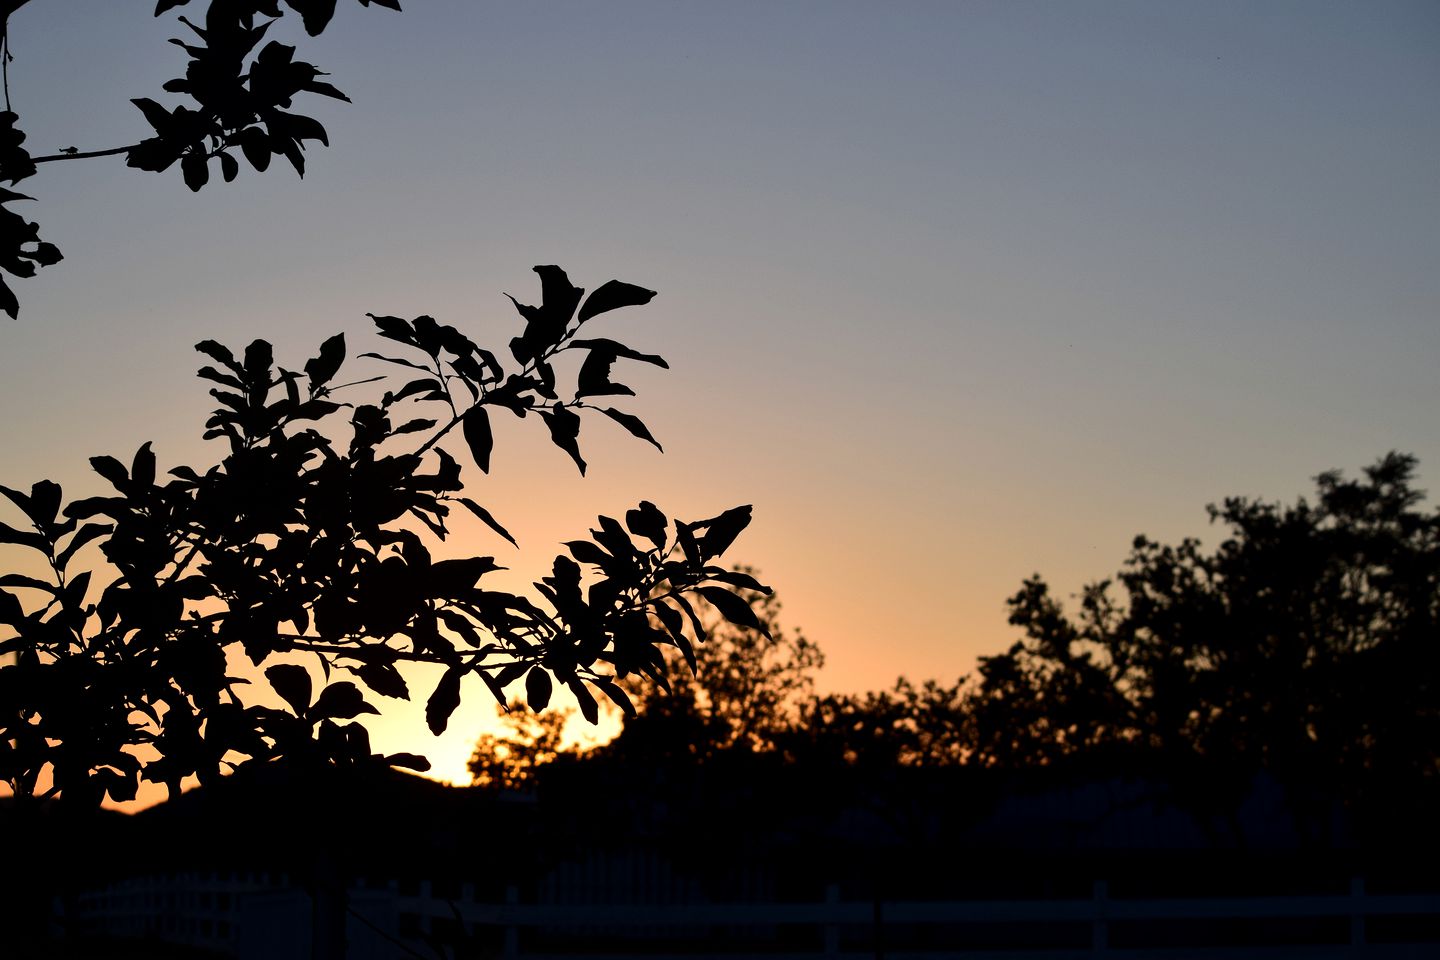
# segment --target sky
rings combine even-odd
[[[276,28],[354,101],[295,104],[326,124],[332,146],[311,145],[303,181],[282,163],[191,194],[178,173],[143,174],[112,158],[49,164],[19,188],[38,199],[25,211],[68,259],[16,284],[22,315],[0,323],[0,484],[56,479],[74,497],[102,491],[86,460],[153,442],[162,464],[201,464],[218,453],[198,439],[208,407],[194,342],[269,339],[295,367],[338,330],[362,351],[372,313],[433,316],[500,347],[519,329],[504,292],[538,300],[532,265],[557,263],[587,289],[615,277],[660,291],[651,305],[608,315],[597,332],[668,358],[672,369],[625,371],[664,455],[602,422],[581,432],[590,473],[582,479],[528,420],[498,431],[493,471],[471,489],[521,541],[517,552],[476,525],[462,529],[454,550],[497,554],[517,587],[544,572],[559,543],[647,498],[683,518],[752,502],[756,521],[730,552],[778,588],[787,626],[802,628],[827,654],[820,690],[853,692],[889,686],[898,675],[951,681],[1015,640],[1004,600],[1037,571],[1063,596],[1118,569],[1135,534],[1218,542],[1203,507],[1231,494],[1292,501],[1325,469],[1356,471],[1393,448],[1419,455],[1422,488],[1440,465],[1440,176],[1440,7],[1428,2],[495,3],[407,0],[403,14],[346,2],[320,39]],[[173,14],[152,20],[150,1],[34,0],[10,20],[10,97],[33,152],[121,146],[147,132],[131,96],[178,102],[158,88],[185,67]],[[437,775],[463,781],[465,757],[494,711],[477,680],[444,738],[431,739],[418,705],[388,701],[371,727],[378,748],[429,754]]]

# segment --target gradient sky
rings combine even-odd
[[[60,480],[72,497],[99,491],[85,458],[154,442],[162,464],[204,462],[200,424],[209,408],[192,343],[270,338],[294,367],[325,337],[343,329],[359,353],[371,312],[434,316],[500,346],[518,329],[504,292],[534,298],[533,264],[558,263],[586,288],[615,277],[659,290],[651,306],[605,317],[605,334],[670,359],[671,371],[633,370],[637,411],[667,448],[664,456],[603,422],[581,432],[591,474],[583,480],[528,420],[499,431],[494,471],[473,490],[521,540],[521,553],[471,527],[456,548],[497,553],[520,584],[541,573],[558,544],[645,497],[686,518],[753,502],[757,520],[732,551],[779,588],[787,615],[827,652],[822,690],[886,687],[897,677],[953,679],[1013,639],[1003,600],[1037,570],[1065,595],[1119,567],[1134,534],[1217,541],[1202,508],[1231,493],[1292,500],[1325,468],[1358,469],[1392,448],[1420,455],[1422,487],[1440,463],[1440,7],[1432,2],[1280,3],[512,3],[408,0],[403,14],[346,2],[324,36],[299,45],[355,103],[296,103],[326,124],[333,146],[311,148],[303,182],[283,164],[190,194],[177,172],[141,174],[115,158],[48,165],[20,188],[39,199],[25,211],[68,258],[16,286],[23,313],[0,325],[0,484]],[[173,16],[150,19],[151,0],[35,0],[11,19],[10,95],[34,153],[125,145],[146,132],[128,97],[152,96],[185,65]],[[430,753],[439,775],[456,778],[491,708],[478,681],[444,739],[432,742],[415,705],[372,723],[380,748]]]

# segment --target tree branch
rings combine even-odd
[[[64,152],[56,154],[36,157],[32,157],[32,162],[38,164],[48,162],[110,156],[125,153],[135,148],[139,144],[130,145],[97,151],[79,152]]]

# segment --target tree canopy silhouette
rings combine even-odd
[[[1211,518],[1228,526],[1230,536],[1209,554],[1193,539],[1166,546],[1140,536],[1118,577],[1087,586],[1077,615],[1067,615],[1037,574],[1010,601],[1011,619],[1026,635],[1005,653],[981,659],[979,682],[966,704],[974,726],[972,763],[1017,767],[1107,756],[1133,767],[1145,763],[1199,774],[1192,786],[1235,797],[1262,770],[1283,783],[1298,813],[1308,795],[1327,794],[1357,800],[1440,775],[1440,513],[1422,510],[1423,493],[1412,487],[1416,458],[1392,452],[1351,481],[1332,471],[1316,478],[1316,499],[1287,506],[1238,497],[1209,508]]]
[[[359,715],[378,712],[368,696],[411,697],[401,665],[422,662],[445,668],[425,707],[430,729],[439,734],[460,701],[462,679],[477,676],[502,703],[509,683],[522,681],[531,706],[543,710],[557,685],[567,688],[588,720],[599,715],[595,691],[628,712],[635,710],[620,684],[636,674],[664,686],[672,669],[661,649],[675,646],[695,665],[687,623],[698,630],[700,600],[747,628],[762,626],[749,605],[730,591],[767,592],[754,578],[714,564],[751,520],[748,505],[696,522],[673,521],[648,501],[567,544],[533,599],[479,585],[498,566],[492,556],[441,558],[432,552],[453,509],[466,508],[506,541],[512,537],[485,507],[463,494],[462,467],[444,444],[453,439],[481,471],[490,469],[492,410],[540,419],[553,442],[585,472],[578,440],[584,414],[599,413],[642,440],[656,443],[641,420],[608,404],[634,392],[611,377],[618,360],[667,365],[614,340],[578,336],[598,315],[650,302],[653,291],[613,280],[585,295],[557,266],[540,266],[541,304],[513,303],[525,322],[504,360],[456,328],[429,318],[371,317],[395,354],[364,353],[392,374],[350,380],[346,337],[334,335],[299,370],[276,364],[270,344],[257,339],[238,354],[210,339],[196,345],[213,363],[199,370],[217,404],[204,434],[224,447],[217,464],[160,473],[149,442],[126,461],[103,455],[90,461],[114,492],[66,503],[59,485],[40,480],[27,492],[0,486],[30,527],[0,524],[0,541],[28,550],[30,565],[0,577],[1,654],[13,661],[0,668],[0,778],[21,798],[58,795],[81,806],[134,797],[140,779],[166,784],[173,793],[192,774],[204,782],[241,763],[282,758],[337,764],[387,763],[424,769],[416,755],[373,756]],[[289,709],[256,705],[226,659],[241,656],[259,668]],[[580,360],[572,383],[562,381],[553,362],[566,353]],[[106,563],[98,569],[79,569],[88,544],[98,545]]]
[[[294,111],[294,101],[304,93],[350,101],[315,65],[295,59],[296,48],[273,40],[261,45],[271,25],[289,9],[298,14],[308,35],[317,36],[332,22],[338,0],[210,0],[199,25],[182,15],[177,18],[187,31],[186,38],[170,40],[189,56],[183,75],[164,83],[163,92],[184,97],[187,102],[170,108],[148,97],[132,99],[151,134],[129,145],[84,151],[72,146],[52,155],[34,156],[23,146],[26,138],[9,98],[9,16],[30,0],[0,0],[0,65],[6,72],[4,112],[0,112],[0,180],[15,184],[35,174],[39,163],[123,155],[127,166],[160,173],[178,165],[183,181],[194,192],[209,183],[213,164],[227,183],[238,177],[240,156],[257,171],[266,171],[274,157],[282,157],[303,177],[306,142],[328,143],[326,130],[315,118]],[[38,269],[63,259],[55,244],[40,240],[38,225],[3,205],[32,197],[0,188],[0,309],[17,318],[19,302],[3,276],[32,277]],[[191,0],[157,0],[154,16],[188,5]],[[399,0],[359,0],[360,5],[400,10]]]

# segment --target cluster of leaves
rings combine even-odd
[[[364,692],[408,699],[404,663],[428,663],[445,668],[425,707],[429,727],[439,734],[460,701],[462,679],[473,674],[503,703],[507,686],[522,681],[530,704],[541,710],[557,685],[566,687],[592,722],[599,715],[594,689],[626,710],[634,710],[620,683],[636,673],[666,687],[670,667],[660,647],[675,647],[694,666],[684,618],[699,624],[692,600],[708,602],[738,623],[759,627],[749,605],[730,590],[767,591],[752,578],[713,564],[751,520],[748,506],[697,522],[672,521],[647,501],[619,521],[602,517],[592,539],[572,541],[537,587],[542,601],[479,586],[497,566],[492,557],[436,558],[427,533],[444,540],[451,510],[462,506],[513,543],[491,512],[462,494],[461,465],[440,443],[454,430],[480,469],[489,470],[492,407],[543,418],[553,441],[584,468],[577,441],[586,398],[630,392],[608,378],[617,357],[664,362],[607,339],[578,339],[581,326],[602,312],[650,301],[653,291],[611,280],[585,298],[558,267],[537,267],[543,286],[540,306],[516,305],[526,322],[508,365],[455,328],[427,318],[373,317],[380,336],[405,346],[404,356],[366,354],[408,374],[339,384],[347,353],[343,334],[328,339],[299,372],[275,365],[270,344],[256,340],[239,356],[212,340],[197,345],[215,363],[200,370],[218,404],[204,436],[225,442],[226,456],[204,471],[179,466],[160,478],[148,443],[127,464],[107,456],[90,461],[115,492],[64,504],[59,486],[43,480],[28,492],[0,488],[28,519],[30,530],[0,525],[0,540],[38,553],[49,576],[12,573],[0,578],[0,621],[12,634],[0,647],[14,662],[0,668],[0,776],[18,795],[59,794],[82,805],[133,796],[141,777],[176,789],[188,775],[207,781],[237,763],[285,756],[334,763],[425,764],[409,754],[376,759],[357,716],[374,711]],[[226,654],[241,654],[261,669],[290,710],[246,704]],[[575,382],[562,398],[552,360],[568,350],[586,354]],[[381,379],[389,389],[373,402],[342,403],[342,391]],[[105,573],[75,572],[79,551],[93,542],[109,564]],[[600,408],[636,435],[651,438],[638,419]],[[309,665],[329,681],[316,693]]]
[[[60,251],[52,244],[39,240],[39,226],[3,205],[13,201],[34,199],[16,192],[0,188],[0,308],[13,319],[18,316],[18,299],[3,278],[5,273],[19,277],[33,277],[37,268],[51,265],[62,259]],[[17,115],[7,110],[0,113],[0,180],[14,184],[35,172],[35,167],[24,147],[25,134],[15,126]]]
[[[132,100],[156,133],[128,150],[126,164],[144,170],[162,172],[178,161],[187,186],[197,191],[209,181],[209,161],[216,160],[227,183],[238,175],[239,165],[233,151],[237,148],[256,171],[266,171],[273,156],[283,156],[302,177],[304,172],[304,141],[329,142],[323,126],[314,118],[288,111],[297,95],[311,93],[347,101],[348,97],[322,78],[325,74],[310,63],[294,60],[295,48],[272,40],[251,57],[273,23],[283,14],[278,0],[211,0],[203,28],[182,16],[178,19],[198,37],[198,44],[173,39],[190,57],[184,76],[164,83],[163,90],[188,96],[196,105],[167,108],[148,98]],[[294,0],[288,4],[300,14],[308,34],[319,35],[334,14],[336,3]],[[156,9],[157,16],[189,0],[161,0]],[[399,10],[397,0],[373,0],[377,5]]]
[[[155,134],[131,146],[82,154],[73,148],[53,156],[34,158],[22,145],[26,136],[16,125],[18,117],[7,108],[0,116],[0,180],[13,184],[36,173],[36,162],[124,153],[128,166],[159,173],[178,163],[186,186],[197,192],[209,181],[212,160],[227,183],[239,174],[238,150],[256,171],[266,170],[274,156],[284,157],[302,177],[304,172],[304,147],[307,140],[329,145],[325,128],[312,117],[293,112],[293,100],[304,93],[348,101],[348,96],[321,78],[327,75],[312,64],[294,59],[295,47],[272,41],[255,52],[273,23],[284,14],[283,5],[298,13],[309,36],[321,34],[335,14],[335,0],[209,0],[202,27],[182,16],[178,17],[199,42],[172,40],[190,56],[184,75],[162,85],[165,92],[186,95],[193,103],[167,107],[150,98],[132,99]],[[55,245],[38,241],[38,226],[0,207],[0,269],[15,277],[32,277],[36,267],[56,263],[61,257]],[[14,319],[18,314],[18,301],[0,276],[0,307]],[[154,12],[157,17],[175,8],[188,5],[189,0],[158,0]],[[400,10],[399,0],[358,0],[362,4]],[[0,204],[30,197],[0,191]],[[0,12],[5,18],[22,4],[10,2]]]

